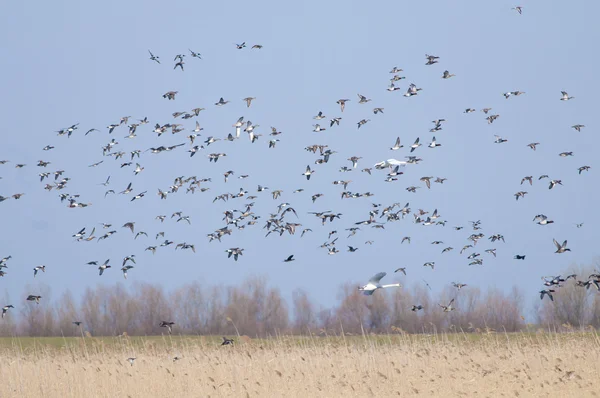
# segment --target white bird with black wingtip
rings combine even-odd
[[[380,272],[370,278],[367,284],[363,286],[358,288],[358,290],[363,292],[364,295],[371,295],[378,289],[393,287],[401,287],[400,283],[390,284],[384,285],[380,284],[381,279],[386,276],[386,272]]]

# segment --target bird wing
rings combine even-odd
[[[554,238],[553,241],[555,245],[557,248],[558,249],[562,248],[561,247],[561,246]]]
[[[382,278],[386,276],[386,272],[380,272],[378,273],[369,279],[369,283],[371,283],[377,285],[380,281]]]

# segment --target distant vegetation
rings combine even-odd
[[[536,301],[535,315],[526,316],[525,308],[533,299],[516,288],[503,292],[492,288],[482,292],[478,287],[466,286],[459,290],[450,286],[435,296],[423,282],[390,291],[378,291],[371,297],[364,296],[357,290],[357,286],[347,283],[339,287],[338,304],[332,308],[320,308],[305,291],[296,290],[290,303],[285,301],[278,289],[269,287],[266,278],[249,278],[239,286],[224,287],[204,286],[194,282],[168,293],[160,285],[137,284],[130,290],[119,284],[109,287],[88,288],[78,301],[67,291],[57,300],[52,300],[49,288],[42,288],[40,303],[13,300],[14,309],[9,309],[0,323],[0,336],[114,336],[125,333],[132,336],[168,334],[167,329],[159,326],[162,321],[173,321],[173,335],[247,335],[253,337],[280,335],[359,335],[365,333],[435,333],[444,331],[472,333],[495,331],[516,332],[539,328],[560,331],[576,330],[588,327],[600,328],[600,296],[594,286],[588,289],[576,285],[574,280],[569,280],[554,293],[554,300]],[[577,273],[579,279],[586,279],[593,269],[572,268],[563,274]],[[444,313],[438,304],[445,304],[454,297],[454,311]],[[423,305],[423,310],[411,311],[413,305]],[[81,326],[74,325],[73,321],[82,321]]]

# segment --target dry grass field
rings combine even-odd
[[[590,397],[600,395],[600,339],[596,333],[547,333],[499,334],[458,334],[426,336],[402,335],[338,337],[281,337],[263,340],[236,338],[235,346],[220,346],[219,337],[188,337],[184,336],[96,338],[29,338],[1,339],[0,397],[248,397],[389,397],[393,396],[446,397]],[[137,357],[132,367],[127,357]]]

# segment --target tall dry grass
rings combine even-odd
[[[597,395],[600,371],[600,340],[595,333],[570,333],[500,334],[487,335],[447,334],[427,336],[399,335],[339,337],[280,337],[262,340],[236,339],[236,346],[221,346],[215,338],[187,338],[183,337],[98,339],[90,338],[73,338],[50,342],[42,340],[36,345],[25,339],[15,339],[1,348],[0,377],[0,397],[7,397],[265,397],[365,397],[369,396],[472,397],[585,397]],[[128,356],[137,358],[132,367],[127,360]],[[175,355],[182,359],[173,362]]]

